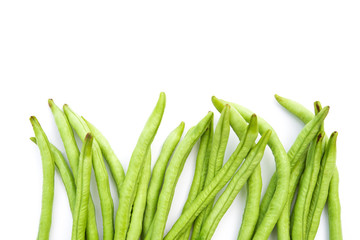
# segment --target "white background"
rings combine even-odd
[[[360,164],[359,153],[359,94],[360,34],[360,7],[358,1],[244,1],[240,2],[224,1],[165,1],[87,2],[67,1],[0,1],[0,104],[1,108],[0,129],[1,162],[0,175],[0,227],[3,239],[36,239],[41,203],[42,172],[40,155],[36,146],[28,140],[33,134],[29,119],[32,114],[36,116],[52,142],[65,152],[46,100],[51,97],[60,106],[66,103],[98,127],[109,140],[125,169],[142,128],[157,99],[159,92],[166,91],[167,104],[162,123],[152,146],[153,160],[157,157],[162,143],[168,133],[182,121],[186,122],[186,129],[195,124],[209,111],[214,111],[216,121],[219,116],[210,100],[212,95],[239,103],[251,109],[264,118],[275,128],[286,149],[290,147],[303,125],[279,106],[272,96],[276,93],[294,99],[311,109],[313,101],[320,100],[323,105],[330,105],[331,109],[326,121],[326,130],[328,134],[335,130],[339,132],[337,162],[340,174],[340,191],[344,240],[358,235],[359,197],[358,189]],[[56,180],[51,239],[70,239],[72,220],[65,191],[60,178],[56,174]],[[246,193],[244,188],[220,223],[213,239],[235,239],[240,225]],[[166,230],[168,231],[179,215],[191,183],[195,164],[196,151],[192,151],[187,161],[177,187]],[[275,168],[271,152],[267,150],[262,163],[263,193]],[[316,239],[328,239],[327,215],[325,211]],[[232,132],[226,156],[231,154],[238,141]],[[101,226],[99,202],[96,198],[99,230]],[[113,190],[115,209],[119,205]],[[274,231],[270,239],[277,239]],[[92,190],[96,196],[96,186]]]

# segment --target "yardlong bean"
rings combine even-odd
[[[103,240],[112,240],[114,234],[113,219],[114,211],[113,202],[110,191],[109,179],[108,175],[100,148],[96,140],[94,138],[92,146],[92,162],[94,171],[99,194],[100,200],[101,210],[103,221]],[[74,129],[78,135],[81,140],[84,141],[87,133],[91,131],[84,120],[72,110],[69,106],[65,104],[63,108],[66,115],[71,125]]]
[[[155,136],[163,115],[165,107],[166,98],[165,93],[162,92],[159,97],[158,101],[152,113],[147,121],[143,130],[139,138],[131,157],[128,169],[123,183],[121,188],[119,202],[119,207],[116,215],[115,228],[115,240],[125,240],[130,220],[131,209],[134,201],[136,190],[135,185],[139,178],[140,173],[145,161],[146,153],[150,146]]]
[[[42,203],[40,219],[38,234],[37,239],[40,240],[48,240],[49,238],[50,231],[52,219],[52,213],[54,193],[54,181],[55,167],[54,158],[52,153],[50,149],[50,144],[46,136],[37,119],[33,116],[29,118],[32,125],[40,152],[42,161],[43,170]]]
[[[191,225],[195,219],[209,203],[213,200],[216,195],[226,184],[234,174],[241,163],[250,150],[253,145],[258,134],[258,129],[257,118],[254,113],[249,122],[247,130],[239,144],[236,149],[225,164],[215,176],[211,182],[203,189],[196,198],[191,205],[179,218],[165,237],[164,240],[171,240],[175,239],[183,234],[187,227]]]
[[[153,220],[156,210],[156,208],[160,191],[164,177],[165,171],[171,156],[181,137],[185,126],[185,122],[181,122],[179,126],[169,134],[164,143],[162,147],[161,151],[154,167],[152,173],[147,195],[147,200],[143,226],[143,237],[144,239],[148,231]]]
[[[156,212],[151,228],[153,228],[151,234],[147,234],[146,240],[150,239],[152,240],[163,239],[164,232],[167,218],[169,213],[172,201],[175,190],[176,184],[184,166],[186,160],[190,152],[194,145],[201,136],[207,129],[213,117],[213,113],[209,112],[198,124],[190,129],[187,133],[184,138],[176,149],[167,169],[165,175],[163,186],[160,194]]]
[[[338,188],[339,182],[339,176],[337,168],[335,168],[333,175],[331,179],[329,190],[328,201],[329,226],[329,234],[330,240],[342,240],[342,232],[341,223],[340,219],[341,211],[339,196],[339,192]]]
[[[76,192],[75,208],[74,212],[72,232],[72,240],[85,240],[85,233],[86,225],[88,210],[88,205],[90,193],[90,184],[92,164],[92,151],[93,137],[89,132],[85,138],[84,142],[80,156],[78,170],[78,174],[76,184],[77,187]]]

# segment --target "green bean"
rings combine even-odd
[[[198,194],[203,188],[205,183],[205,179],[206,177],[209,164],[209,153],[211,149],[213,137],[213,118],[212,118],[208,128],[205,132],[201,137],[200,144],[196,161],[195,173],[193,179],[187,200],[183,208],[183,212],[189,207]],[[188,240],[190,235],[191,229],[191,225],[185,232],[181,238],[178,239]]]
[[[156,212],[151,228],[152,228],[152,234],[147,234],[145,239],[156,239],[163,239],[164,232],[167,218],[169,213],[172,201],[175,190],[176,184],[184,166],[186,160],[190,152],[194,145],[197,141],[207,129],[213,117],[213,113],[209,112],[198,124],[190,129],[185,136],[175,151],[173,156],[166,171],[163,186],[160,194]]]
[[[184,122],[181,122],[179,126],[169,134],[164,143],[158,158],[153,169],[153,170],[148,190],[146,201],[146,208],[144,217],[143,230],[143,237],[144,239],[148,231],[153,220],[156,210],[157,203],[165,172],[167,166],[171,156],[175,148],[180,140],[182,134],[185,126]]]
[[[119,202],[119,207],[116,215],[115,228],[115,240],[125,240],[130,220],[131,208],[133,204],[135,196],[136,190],[135,185],[139,178],[140,173],[145,161],[146,153],[154,138],[161,121],[164,112],[166,99],[165,93],[161,93],[159,99],[140,136],[131,157],[128,169],[123,183],[121,188]]]
[[[76,182],[78,164],[80,153],[77,145],[75,139],[73,131],[70,125],[69,121],[63,111],[56,105],[52,99],[49,99],[48,102],[55,120],[56,124],[63,142],[65,149],[74,177]],[[86,235],[88,240],[98,240],[98,232],[97,228],[95,212],[95,208],[90,194],[87,225],[86,231]]]
[[[253,239],[267,239],[274,227],[285,205],[287,199],[290,176],[290,169],[288,157],[283,146],[276,133],[273,129],[266,121],[259,117],[259,130],[260,134],[264,134],[268,129],[272,130],[272,134],[268,143],[268,145],[272,151],[276,162],[276,172],[272,179],[273,183],[268,188],[272,194],[265,203],[266,207],[263,207],[264,211],[260,211],[258,223]],[[234,109],[248,122],[252,113],[251,111],[239,105],[221,100],[213,96],[212,100],[215,107],[219,110],[226,104],[229,104]],[[263,199],[262,204],[263,206],[264,201]],[[232,116],[238,116],[237,114]]]
[[[240,240],[250,240],[255,230],[256,225],[259,214],[260,207],[261,193],[262,187],[261,168],[259,164],[249,178],[247,185],[247,198],[245,208],[243,215],[242,222],[237,239]]]
[[[116,184],[117,188],[118,195],[119,197],[120,189],[125,177],[125,173],[121,164],[119,160],[115,154],[106,138],[104,137],[100,131],[89,122],[85,119],[83,118],[96,140],[99,145],[103,155],[109,166],[112,175]]]
[[[330,137],[328,143],[326,147],[325,154],[322,160],[321,165],[320,171],[316,185],[311,202],[308,218],[306,231],[307,233],[307,239],[314,240],[319,225],[320,219],[321,214],[326,202],[331,178],[334,172],[336,159],[336,141],[338,133],[337,132],[333,132]]]
[[[209,185],[206,185],[204,189],[200,192],[189,208],[182,214],[165,237],[165,240],[171,240],[175,239],[183,234],[187,227],[191,225],[195,219],[203,210],[215,197],[218,192],[224,187],[234,174],[243,160],[250,150],[253,145],[258,134],[258,129],[257,118],[255,114],[251,118],[251,119],[246,132],[243,137],[236,149],[233,153],[228,160],[220,170],[213,178]]]
[[[330,183],[328,199],[328,203],[329,225],[329,234],[330,240],[342,240],[341,218],[341,210],[339,196],[339,189],[338,191],[339,179],[338,171],[335,167],[334,173],[331,179]]]
[[[321,131],[311,144],[307,157],[305,170],[301,179],[300,183],[296,202],[294,206],[293,212],[291,218],[291,235],[293,240],[301,239],[305,239],[305,228],[306,224],[305,219],[307,215],[307,211],[304,210],[308,208],[308,204],[310,204],[310,200],[307,204],[307,199],[311,199],[312,194],[315,186],[316,181],[320,167],[320,163],[323,151],[322,149],[323,141],[325,133]]]
[[[51,226],[52,214],[53,203],[54,193],[54,179],[55,169],[54,158],[52,153],[50,149],[50,144],[37,119],[33,115],[30,119],[35,135],[40,152],[42,160],[43,171],[42,202],[41,213],[38,233],[37,240],[45,240],[49,239],[50,230]]]
[[[131,240],[139,240],[140,236],[141,236],[143,219],[145,209],[146,205],[146,200],[148,187],[151,174],[151,152],[150,147],[147,152],[145,162],[142,171],[137,189],[136,196],[134,202],[133,210],[132,212],[130,224],[126,239]]]
[[[260,162],[262,158],[268,141],[271,135],[271,130],[268,130],[262,137],[259,141],[251,150],[243,163],[240,168],[235,174],[224,191],[216,202],[208,217],[206,219],[201,230],[200,235],[198,239],[205,240],[211,238],[215,231],[217,226],[220,221],[222,217],[230,206],[237,195],[241,189]]]
[[[85,138],[84,142],[80,156],[78,170],[78,174],[76,184],[76,195],[74,215],[73,219],[72,234],[72,240],[85,240],[85,233],[86,225],[88,210],[88,205],[90,193],[90,184],[92,164],[92,151],[93,137],[89,132]]]
[[[109,179],[108,175],[103,158],[99,145],[94,138],[92,146],[92,162],[99,194],[103,223],[103,240],[113,239],[114,231],[113,224],[113,220],[114,210],[113,203],[110,191]],[[71,110],[69,106],[65,104],[63,108],[66,115],[71,125],[74,129],[78,135],[81,140],[84,141],[86,135],[90,130],[85,121],[81,117]]]
[[[223,161],[227,144],[230,132],[230,107],[228,104],[222,111],[222,112],[216,127],[213,141],[209,159],[208,169],[205,181],[205,186],[209,185],[211,181],[221,168],[223,164]],[[192,235],[192,239],[196,239],[199,236],[203,222],[209,214],[214,203],[213,199],[208,205],[195,220]],[[247,124],[245,122],[245,127],[241,131],[246,131]]]
[[[74,211],[75,202],[76,194],[76,188],[75,181],[73,175],[62,154],[54,145],[50,143],[50,147],[52,154],[54,158],[55,165],[59,172],[66,190],[70,207],[72,214]],[[36,144],[37,144],[37,141],[35,137],[31,137],[30,140]]]

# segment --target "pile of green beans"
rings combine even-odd
[[[30,120],[36,137],[29,138],[39,147],[43,169],[43,188],[41,213],[37,239],[48,240],[50,235],[54,194],[54,175],[59,173],[68,196],[69,206],[73,219],[72,229],[63,239],[82,240],[96,240],[100,239],[113,240],[162,240],[208,240],[212,238],[221,220],[236,198],[243,186],[247,186],[246,202],[237,240],[266,240],[276,228],[278,239],[314,240],[324,208],[328,207],[329,229],[329,238],[333,240],[342,239],[340,198],[339,193],[339,172],[336,166],[336,143],[338,134],[335,130],[328,138],[325,132],[324,121],[330,111],[328,106],[323,108],[318,100],[314,104],[314,114],[299,103],[289,99],[275,95],[276,100],[287,110],[302,121],[305,125],[287,153],[275,131],[271,125],[248,109],[235,103],[212,97],[212,103],[220,114],[217,124],[214,123],[214,112],[209,112],[182,137],[186,125],[182,121],[166,138],[158,156],[153,158],[151,148],[165,111],[166,99],[165,92],[161,94],[140,135],[131,156],[126,172],[107,139],[95,126],[72,110],[67,104],[60,109],[51,98],[48,102],[65,149],[65,155],[55,146],[51,144],[36,118],[32,116]],[[187,199],[177,220],[170,229],[166,230],[167,221],[178,181],[190,153],[196,145],[197,154],[193,178]],[[272,151],[276,165],[276,169],[262,197],[262,175],[261,163],[267,145]],[[96,213],[90,189],[90,181],[93,170],[100,200],[102,231],[98,231]],[[231,128],[240,140],[229,158],[225,159]],[[110,186],[110,175],[114,181],[120,206],[115,211]],[[83,143],[80,149],[75,139],[75,133]],[[156,159],[152,170],[152,159]],[[108,172],[105,163],[110,167]]]

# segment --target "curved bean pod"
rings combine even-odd
[[[48,240],[50,232],[52,217],[52,213],[54,193],[54,179],[55,169],[54,158],[52,153],[50,149],[50,144],[37,119],[33,116],[29,118],[32,125],[40,152],[42,161],[43,170],[42,203],[40,219],[38,234],[37,239],[40,240]]]
[[[258,129],[257,118],[255,114],[251,118],[251,119],[246,132],[243,137],[236,149],[225,164],[215,176],[212,180],[199,194],[188,209],[182,214],[165,237],[164,240],[170,240],[177,239],[185,231],[187,227],[191,225],[195,219],[203,210],[215,197],[218,192],[222,189],[231,178],[234,174],[250,150],[254,143],[258,134]]]
[[[154,109],[146,123],[144,128],[133,151],[130,161],[128,169],[123,183],[121,189],[119,201],[119,207],[116,215],[115,228],[115,240],[125,240],[129,225],[132,205],[134,201],[136,190],[135,186],[138,181],[140,173],[145,161],[145,157],[146,153],[150,146],[155,136],[161,121],[164,112],[166,99],[165,93],[161,92],[158,101]]]
[[[194,145],[197,141],[207,129],[213,117],[213,113],[209,112],[198,124],[190,129],[185,136],[176,149],[167,169],[165,175],[163,186],[160,194],[156,212],[151,228],[153,228],[151,235],[148,233],[145,239],[157,240],[158,239],[163,239],[164,232],[167,218],[169,213],[172,201],[175,190],[176,184],[184,166],[186,160],[190,152]]]
[[[100,200],[101,209],[103,221],[103,240],[113,239],[114,231],[113,223],[113,219],[114,211],[113,202],[110,191],[109,179],[108,175],[103,158],[99,145],[94,138],[92,146],[92,162],[94,171],[99,194]],[[87,134],[90,130],[84,120],[72,110],[66,103],[63,107],[65,113],[71,125],[74,129],[78,135],[81,140],[84,141]]]
[[[80,153],[77,145],[75,139],[74,134],[66,115],[54,102],[52,99],[49,99],[48,102],[56,123],[58,129],[63,143],[65,148],[66,154],[68,158],[70,166],[72,170],[74,176],[75,182],[77,177],[77,171]],[[97,228],[95,212],[95,208],[90,194],[87,225],[86,231],[87,239],[90,240],[98,240],[98,232]]]
[[[205,186],[209,185],[211,181],[221,168],[223,164],[223,161],[228,140],[230,132],[230,107],[231,106],[227,105],[222,111],[215,130],[214,137],[211,148],[210,153],[208,169],[205,181]],[[203,222],[209,214],[214,203],[214,198],[195,220],[192,235],[192,239],[196,239],[199,236]],[[245,122],[245,126],[241,131],[246,131],[247,124]]]
[[[84,142],[80,156],[78,170],[78,174],[76,184],[77,188],[76,192],[76,196],[74,213],[72,231],[72,240],[84,240],[85,238],[86,220],[87,222],[88,207],[90,192],[90,184],[92,164],[92,149],[93,137],[89,132],[85,138]]]
[[[118,195],[119,197],[120,189],[125,177],[125,173],[123,168],[119,160],[112,149],[108,141],[107,140],[98,129],[85,119],[83,118],[100,147],[102,153],[109,166],[112,175],[116,184],[117,188]]]
[[[140,236],[141,236],[143,219],[145,209],[146,205],[146,200],[148,187],[151,174],[151,151],[149,147],[146,157],[145,161],[140,178],[133,207],[130,224],[126,239],[131,240],[139,240]]]
[[[266,131],[259,141],[251,150],[243,163],[240,168],[235,174],[224,191],[216,202],[208,217],[206,219],[201,230],[200,235],[198,239],[205,240],[211,238],[215,231],[218,224],[223,216],[227,210],[231,205],[233,201],[241,189],[260,162],[262,158],[267,144],[271,135],[271,130]]]
[[[158,158],[153,169],[151,178],[147,194],[146,205],[143,226],[143,237],[144,239],[149,229],[154,217],[156,210],[156,208],[160,191],[164,177],[165,171],[171,156],[181,137],[185,126],[185,122],[181,122],[179,126],[169,134],[164,143]]]
[[[72,213],[74,212],[76,193],[76,186],[75,181],[73,175],[62,154],[54,145],[50,143],[50,148],[54,158],[55,165],[59,172],[66,190],[69,202],[70,208]],[[30,140],[36,144],[37,144],[37,141],[35,137],[31,137]]]
[[[208,128],[202,136],[201,135],[200,144],[196,161],[196,164],[194,176],[188,196],[183,208],[183,213],[187,209],[196,197],[201,190],[203,189],[209,165],[209,153],[212,147],[213,129],[213,118],[212,118]],[[191,232],[191,225],[185,232],[185,234],[179,239],[188,240]]]
[[[336,141],[338,134],[337,132],[333,132],[330,137],[328,143],[326,147],[325,154],[321,163],[320,171],[316,185],[311,202],[308,218],[306,231],[307,233],[307,239],[314,240],[319,225],[321,214],[326,202],[328,196],[328,192],[331,178],[334,172],[336,165]]]
[[[253,239],[267,239],[274,227],[285,205],[287,199],[290,175],[290,166],[286,152],[276,133],[270,125],[266,121],[259,117],[259,130],[260,134],[264,134],[268,129],[272,130],[272,134],[268,143],[268,145],[272,151],[276,162],[276,172],[271,180],[273,181],[272,186],[269,184],[272,194],[266,203],[267,207],[263,207],[264,210],[261,217],[261,211],[260,213],[257,227]],[[231,107],[238,111],[239,114],[248,122],[252,113],[251,111],[239,105],[221,100],[213,96],[212,101],[215,107],[219,110],[226,104],[230,104]],[[262,203],[263,206],[264,199]]]
[[[261,168],[259,164],[249,178],[247,185],[247,198],[245,208],[243,215],[242,222],[237,239],[240,240],[250,240],[252,237],[255,230],[256,225],[259,214],[261,195],[262,185]]]
[[[335,167],[334,173],[331,179],[329,190],[328,201],[329,226],[329,234],[330,240],[342,240],[342,235],[341,220],[340,222],[341,216],[341,210],[338,190],[339,180],[338,170]]]

